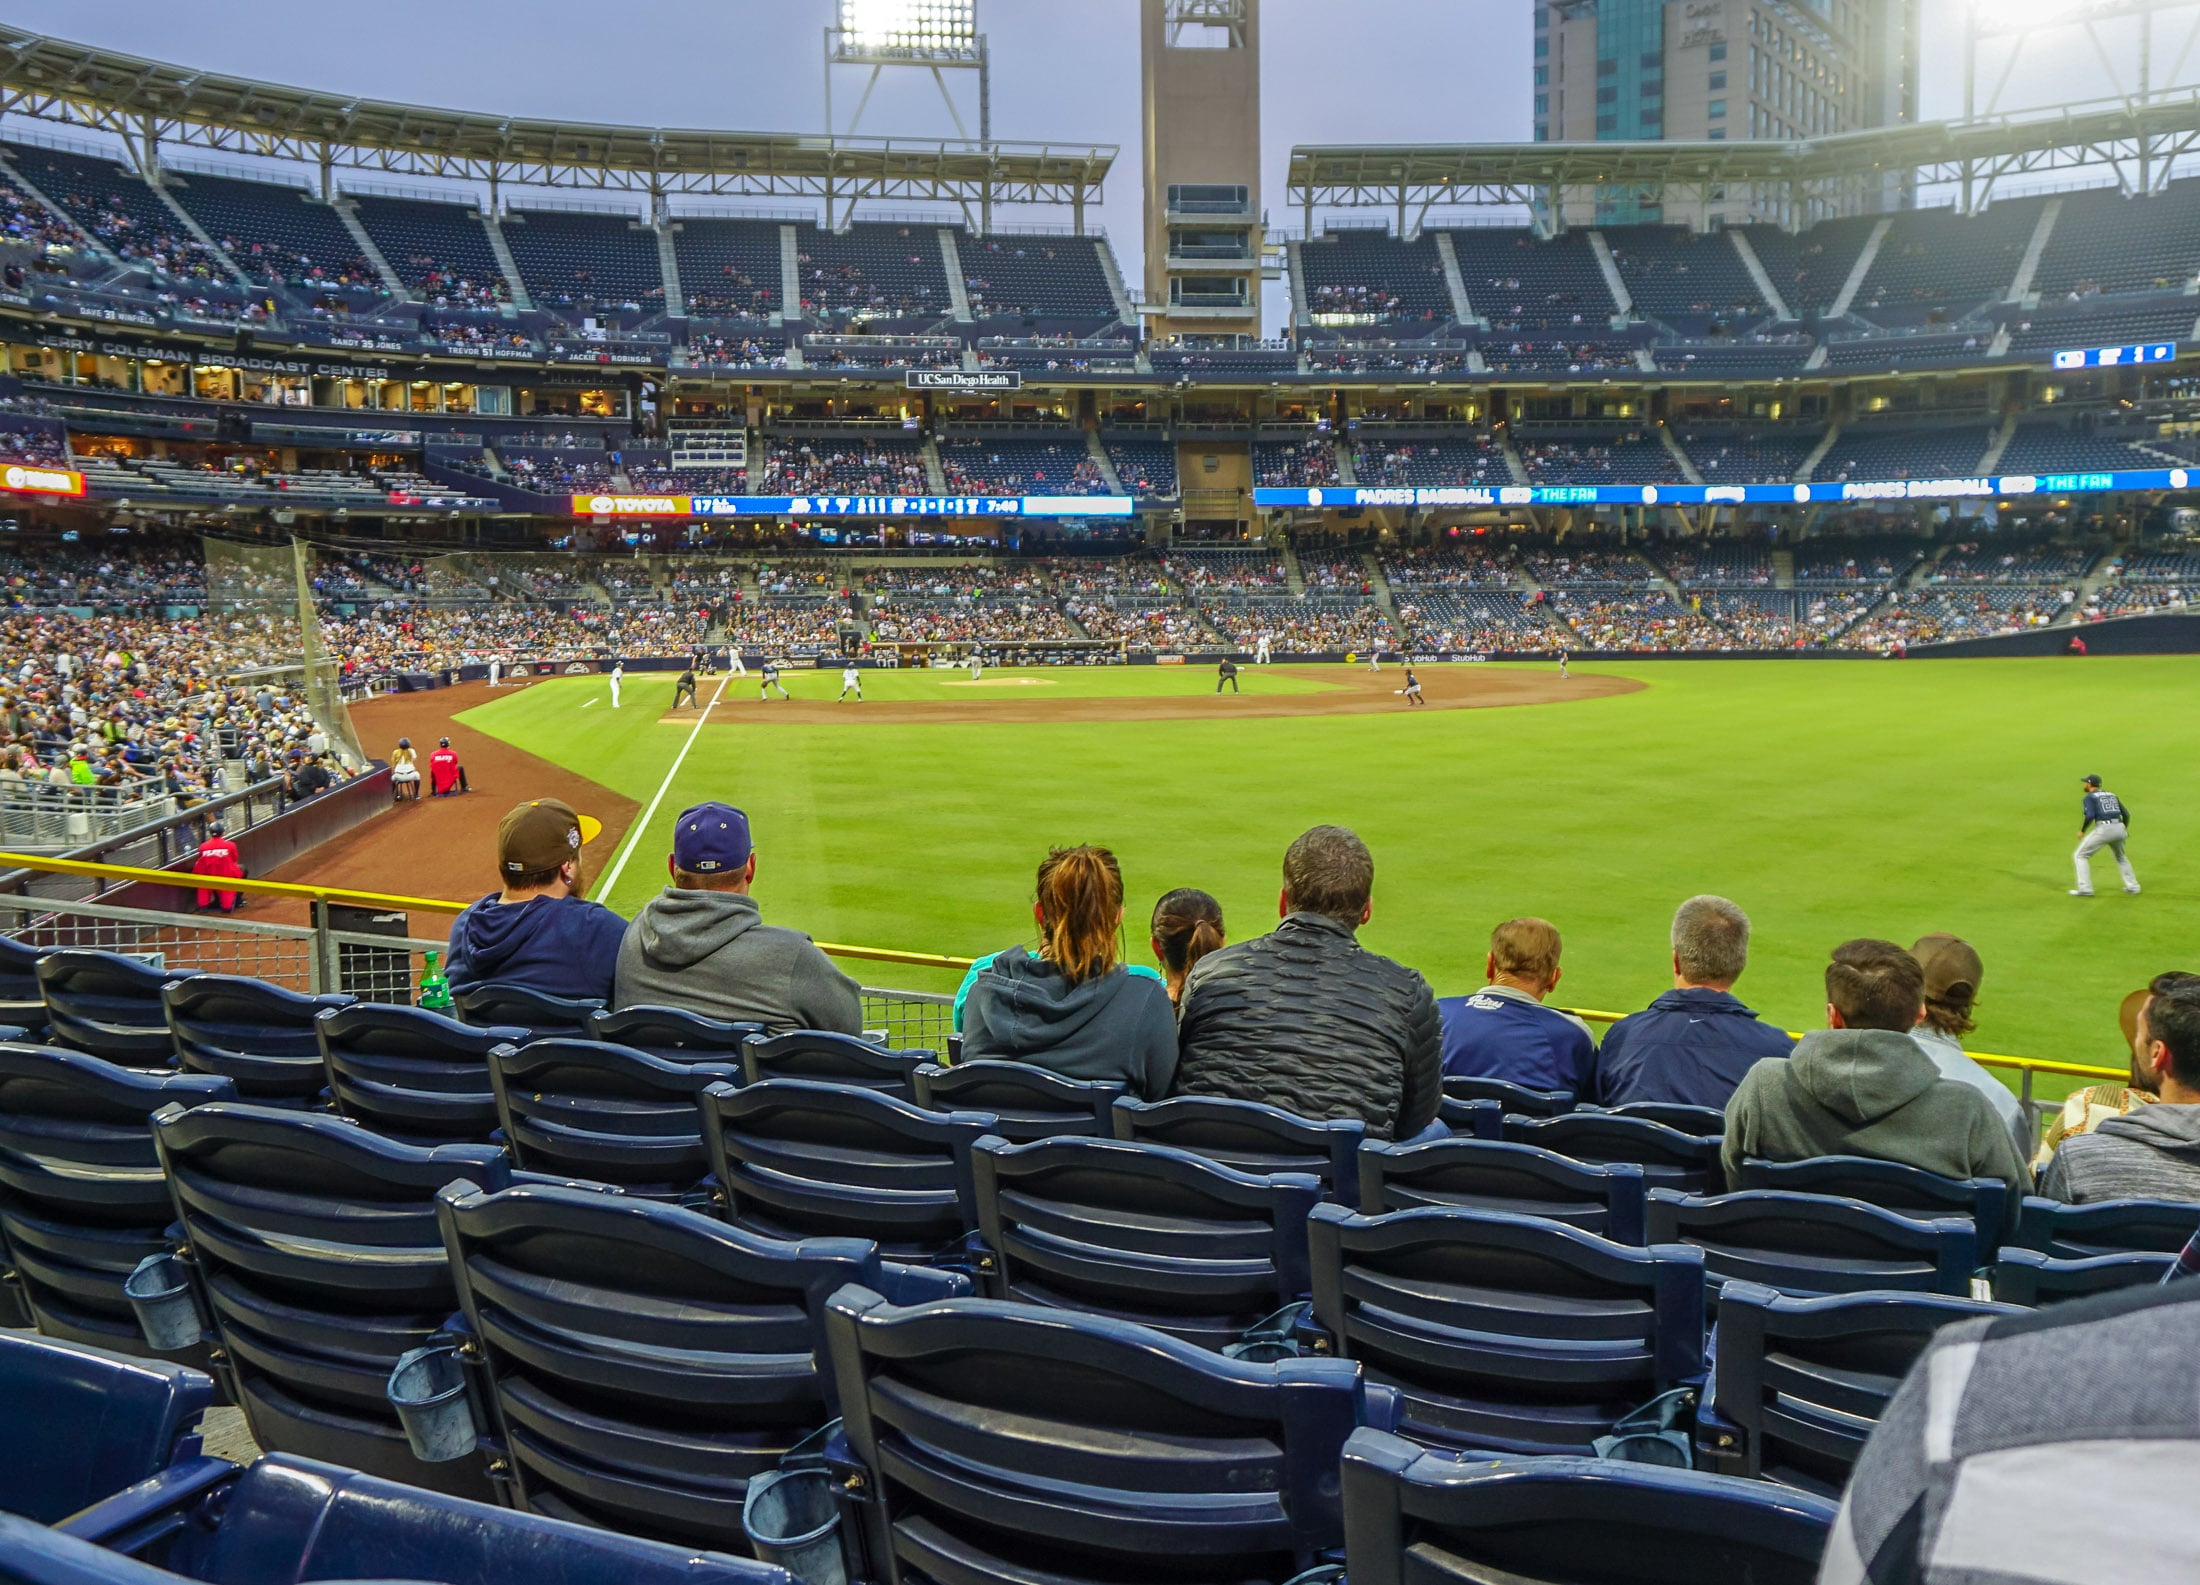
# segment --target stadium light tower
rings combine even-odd
[[[854,134],[882,71],[888,67],[911,67],[929,70],[960,136],[970,135],[945,79],[946,70],[975,71],[978,84],[978,140],[990,145],[990,78],[987,40],[976,31],[975,0],[838,0],[836,24],[825,29],[825,123],[828,136]],[[833,109],[833,71],[836,66],[869,67],[869,74],[847,129],[835,129]]]

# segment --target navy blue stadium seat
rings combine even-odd
[[[741,1086],[714,1084],[700,1097],[711,1172],[731,1223],[777,1239],[828,1236],[873,1238],[887,1256],[924,1261],[942,1253],[976,1226],[970,1150],[995,1124],[990,1113],[933,1113],[889,1094],[853,1085],[786,1079]]]
[[[1063,1136],[1111,1137],[1111,1106],[1126,1093],[1122,1085],[1070,1079],[1027,1062],[978,1060],[946,1067],[928,1063],[913,1070],[913,1100],[925,1109],[985,1111],[996,1118],[996,1133],[1016,1143]]]
[[[493,1049],[488,1062],[505,1142],[516,1165],[525,1170],[605,1183],[653,1198],[676,1200],[692,1192],[710,1170],[698,1097],[708,1086],[737,1078],[736,1069],[720,1064],[667,1062],[630,1049],[582,1039],[553,1038]]]
[[[1601,1164],[1625,1161],[1642,1167],[1647,1187],[1682,1190],[1691,1193],[1714,1192],[1724,1184],[1720,1159],[1721,1137],[1688,1135],[1654,1121],[1607,1112],[1578,1112],[1542,1120],[1507,1115],[1503,1123],[1504,1139],[1531,1144],[1577,1160]]]
[[[1715,1298],[1718,1285],[1739,1278],[1795,1297],[1878,1289],[1966,1296],[1977,1261],[1976,1229],[1968,1217],[1910,1218],[1854,1200],[1770,1190],[1747,1190],[1721,1196],[1693,1196],[1658,1188],[1648,1194],[1647,1235],[1652,1243],[1685,1242],[1704,1250],[1706,1279]]]
[[[913,1075],[917,1067],[936,1061],[937,1053],[930,1050],[892,1050],[852,1036],[823,1031],[794,1031],[778,1037],[754,1037],[744,1043],[741,1062],[748,1083],[772,1079],[794,1079],[860,1086],[910,1100]]]
[[[1849,1198],[1914,1218],[1965,1216],[1974,1222],[1981,1262],[1990,1259],[2002,1237],[2011,1208],[2008,1184],[1998,1178],[1952,1179],[1901,1163],[1858,1156],[1826,1156],[1794,1162],[1772,1162],[1754,1158],[1744,1160],[1733,1188],[1778,1190]],[[2200,1230],[2200,1207],[2195,1207],[2190,1226]]]
[[[152,1115],[170,1105],[193,1107],[237,1098],[230,1080],[199,1075],[149,1073],[60,1048],[0,1044],[0,1238],[12,1291],[29,1311],[27,1321],[49,1336],[132,1354],[150,1354],[122,1285],[141,1260],[173,1247],[165,1232],[175,1216],[148,1125]],[[201,1346],[166,1356],[203,1366],[206,1351]]]
[[[2011,1242],[2063,1260],[2130,1252],[2178,1253],[2200,1230],[2200,1204],[2164,1201],[2118,1200],[2069,1205],[2033,1195],[2022,1199],[2019,1224]]]
[[[112,1546],[153,1535],[137,1549],[160,1552],[169,1576],[145,1569],[123,1570],[129,1559],[114,1551],[117,1573],[96,1573],[80,1552],[82,1572],[27,1574],[32,1585],[152,1585],[179,1577],[209,1585],[302,1585],[308,1581],[402,1580],[434,1585],[795,1585],[784,1571],[744,1559],[653,1542],[512,1511],[290,1455],[270,1455],[197,1488],[133,1500],[129,1493],[77,1517],[68,1534]],[[0,1563],[0,1579],[7,1569],[27,1567],[21,1559]]]
[[[1787,1297],[1754,1283],[1730,1282],[1721,1289],[1713,1346],[1714,1376],[1698,1421],[1698,1445],[1707,1469],[1837,1496],[1887,1402],[1938,1329],[1959,1319],[2014,1312],[2011,1306],[1941,1295],[1878,1291],[1807,1298]]]
[[[685,1545],[744,1548],[740,1519],[746,1485],[834,1415],[830,1389],[814,1358],[825,1301],[851,1281],[909,1303],[968,1293],[961,1276],[882,1263],[868,1241],[831,1239],[782,1244],[679,1207],[567,1186],[523,1186],[487,1195],[456,1184],[439,1196],[439,1217],[467,1326],[476,1341],[492,1425],[481,1426],[509,1467],[513,1497],[528,1511]]]
[[[1247,1173],[1296,1173],[1316,1176],[1327,1195],[1351,1206],[1358,1202],[1357,1152],[1367,1133],[1361,1120],[1310,1120],[1262,1103],[1210,1097],[1182,1097],[1151,1103],[1128,1097],[1114,1103],[1114,1133],[1120,1139],[1144,1141],[1187,1150]]]
[[[666,1061],[704,1061],[738,1066],[744,1041],[764,1034],[763,1024],[723,1021],[674,1007],[636,1006],[615,1010],[599,1010],[588,1015],[585,1031],[590,1039],[626,1046]]]
[[[1684,1246],[1629,1247],[1548,1220],[1500,1213],[1427,1208],[1367,1216],[1324,1205],[1308,1223],[1313,1331],[1332,1352],[1361,1362],[1371,1380],[1397,1389],[1400,1433],[1437,1445],[1523,1454],[1583,1453],[1622,1416],[1663,1392],[1701,1378],[1704,1368],[1703,1257]]]
[[[988,1296],[1081,1311],[1145,1324],[1203,1347],[1219,1349],[1236,1341],[1259,1321],[1307,1296],[1306,1217],[1322,1197],[1319,1182],[1303,1174],[1251,1175],[1186,1151],[1148,1143],[1068,1137],[1014,1145],[996,1137],[979,1141],[972,1158],[978,1222],[987,1255],[981,1267]]]
[[[319,1099],[327,1086],[314,1020],[318,1014],[350,1006],[356,998],[346,994],[302,995],[247,976],[195,974],[167,983],[162,994],[177,1060],[184,1070],[231,1078],[243,1100],[258,1104],[305,1106]]]
[[[1095,1317],[973,1298],[898,1309],[875,1293],[850,1285],[829,1300],[824,1327],[850,1455],[864,1483],[865,1580],[1124,1585],[1166,1581],[1282,1581],[1342,1539],[1335,1476],[1340,1448],[1365,1411],[1387,1419],[1379,1396],[1363,1390],[1356,1367],[1338,1360],[1293,1359],[1267,1366],[1232,1361],[1144,1328]]]
[[[500,1123],[488,1067],[488,1054],[499,1045],[517,1045],[527,1040],[527,1031],[514,1025],[477,1028],[431,1010],[396,1004],[361,1002],[317,1016],[315,1027],[329,1089],[338,1113],[390,1138],[417,1144],[488,1142]]]
[[[1658,1123],[1682,1133],[1699,1137],[1723,1135],[1725,1122],[1724,1113],[1718,1109],[1679,1103],[1644,1101],[1626,1103],[1608,1108],[1594,1108],[1614,1116],[1635,1117]]]
[[[494,1191],[509,1182],[506,1159],[491,1146],[451,1145],[428,1149],[397,1144],[337,1118],[262,1107],[215,1103],[192,1110],[170,1107],[154,1117],[154,1135],[192,1261],[199,1307],[219,1342],[233,1393],[260,1447],[313,1457],[462,1495],[490,1492],[482,1471],[469,1465],[417,1462],[384,1395],[387,1379],[400,1354],[429,1342],[456,1309],[456,1293],[435,1220],[434,1193],[458,1179]]]
[[[1547,1218],[1629,1245],[1643,1243],[1645,1191],[1642,1169],[1630,1163],[1589,1164],[1527,1144],[1457,1137],[1414,1144],[1368,1141],[1358,1155],[1359,1207],[1369,1214],[1425,1206],[1493,1211]]]
[[[198,1423],[215,1398],[215,1383],[203,1372],[165,1361],[130,1358],[112,1352],[21,1333],[0,1333],[0,1511],[48,1525],[199,1454]]]
[[[476,1026],[516,1026],[527,1030],[529,1039],[586,1037],[589,1016],[603,1009],[602,1000],[558,997],[519,986],[488,983],[452,993],[453,1009],[460,1020]]]
[[[1499,1102],[1505,1112],[1532,1117],[1549,1117],[1563,1115],[1576,1109],[1577,1099],[1570,1091],[1542,1090],[1496,1078],[1449,1075],[1442,1080],[1443,1095],[1458,1100],[1487,1100]]]
[[[168,1066],[174,1053],[162,996],[163,986],[180,975],[118,953],[70,948],[47,953],[38,960],[36,972],[52,1042],[129,1066],[155,1068]]]
[[[36,963],[46,950],[0,934],[0,1024],[22,1027],[27,1038],[43,1039],[47,1016],[36,973]]]
[[[1440,1100],[1438,1122],[1456,1137],[1496,1140],[1503,1137],[1503,1104],[1493,1100],[1470,1100],[1447,1096]]]
[[[1347,1442],[1341,1466],[1350,1585],[1410,1585],[1497,1580],[1566,1585],[1813,1585],[1838,1508],[1824,1497],[1731,1477],[1635,1463],[1560,1457],[1491,1463],[1423,1449],[1399,1437],[1362,1429]]]
[[[2158,1284],[2173,1267],[2176,1256],[2152,1252],[2129,1252],[2073,1258],[2053,1257],[2034,1250],[2004,1245],[1990,1272],[1993,1298],[2006,1303],[2038,1307],[2130,1287]]]

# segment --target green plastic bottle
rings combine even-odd
[[[439,952],[431,949],[425,952],[425,971],[420,978],[417,1005],[427,1010],[448,1011],[452,1006],[452,997],[447,977],[439,969]]]

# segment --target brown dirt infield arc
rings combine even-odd
[[[483,683],[449,689],[385,696],[354,706],[353,719],[368,753],[384,758],[400,736],[410,737],[423,765],[439,736],[450,736],[474,789],[465,796],[405,803],[264,877],[406,896],[468,901],[491,889],[496,828],[506,810],[528,797],[557,797],[603,821],[604,831],[590,849],[590,873],[600,874],[639,811],[637,804],[570,770],[469,728],[455,717],[498,696]],[[966,701],[867,702],[863,719],[923,724],[1210,720],[1404,713],[1403,670],[1393,665],[1374,675],[1359,666],[1273,667],[1275,672],[1328,685],[1318,692],[1283,695],[1214,695],[1212,667],[1186,667],[1183,696],[1049,699],[1042,688],[981,690]],[[1423,675],[1427,710],[1451,710],[1563,703],[1635,692],[1645,685],[1632,679],[1584,674],[1561,681],[1554,671],[1448,667]],[[766,718],[775,723],[846,722],[850,708],[827,701],[775,701]],[[737,726],[758,718],[735,704],[755,704],[739,692],[746,679],[733,679],[710,724]],[[247,906],[247,916],[277,923],[304,922],[303,905],[260,901]],[[409,926],[415,935],[447,935],[449,917],[416,912]],[[665,715],[667,724],[693,725],[694,711]],[[716,683],[705,678],[702,697],[710,699]]]

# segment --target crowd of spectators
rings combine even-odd
[[[1203,596],[1199,611],[1206,622],[1238,649],[1252,651],[1265,636],[1275,650],[1285,652],[1326,653],[1396,648],[1399,637],[1387,613],[1372,601],[1278,596],[1251,598],[1226,596]]]
[[[1584,649],[1665,651],[1688,650],[1715,650],[1738,647],[1732,636],[1691,604],[1680,602],[1661,592],[1618,594],[1602,596],[1561,593],[1553,598],[1554,609],[1574,632],[1577,646]]]
[[[868,603],[875,642],[974,642],[982,644],[1067,641],[1081,637],[1053,600],[1038,596],[967,596],[950,599],[933,599],[901,595],[881,595]]]
[[[1122,642],[1128,653],[1178,652],[1204,647],[1215,640],[1194,609],[1179,599],[1163,595],[1071,593],[1063,601],[1063,610],[1091,639]]]
[[[932,494],[921,453],[913,446],[877,446],[860,439],[817,440],[777,437],[771,441],[758,484],[760,494],[795,495],[831,492],[916,495]]]

